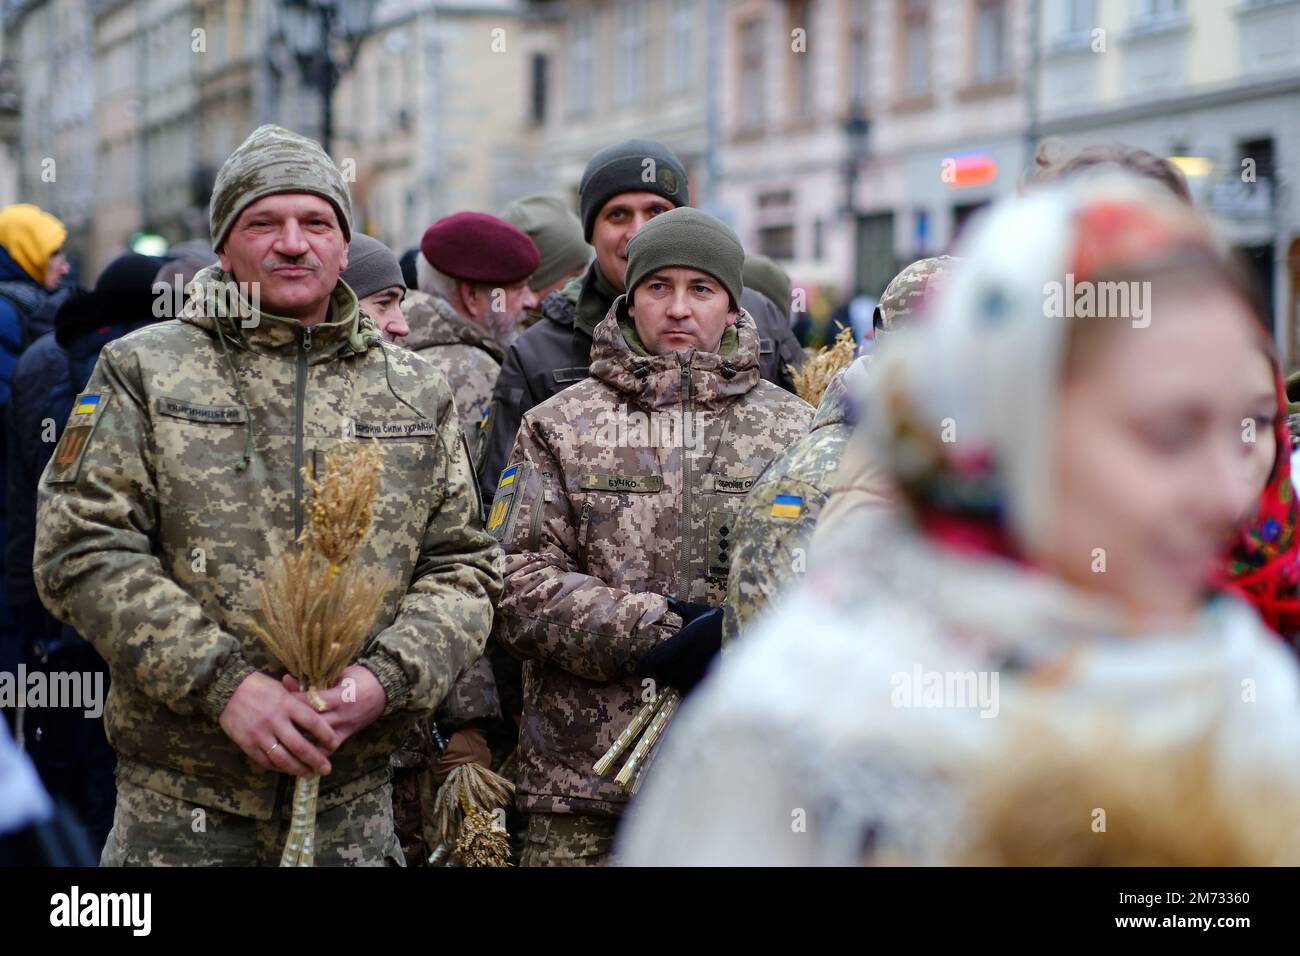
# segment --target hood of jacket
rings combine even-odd
[[[505,350],[489,332],[458,314],[445,298],[420,291],[409,291],[403,303],[403,310],[411,332],[401,340],[400,345],[417,352],[429,347],[449,345],[466,345],[480,349],[490,354],[499,365],[505,359]]]
[[[751,390],[759,381],[759,339],[753,319],[743,309],[739,311],[736,323],[724,333],[718,352],[708,352],[697,349],[652,356],[640,344],[633,321],[626,311],[626,296],[619,296],[595,331],[591,355],[591,374],[632,399],[647,410],[676,406],[687,396],[698,409],[721,406]]]

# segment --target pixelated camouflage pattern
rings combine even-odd
[[[345,238],[351,238],[352,213],[349,189],[340,170],[317,142],[273,124],[266,124],[257,128],[224,162],[216,176],[210,200],[210,229],[214,249],[220,250],[225,237],[243,209],[254,201],[275,193],[300,192],[320,195],[335,206]]]
[[[882,294],[878,304],[885,329],[892,329],[898,321],[910,319],[921,309],[930,290],[931,283],[937,279],[941,282],[960,260],[951,256],[939,256],[919,260],[902,269],[889,283]]]
[[[356,559],[388,580],[377,621],[359,662],[372,670],[389,696],[385,712],[332,755],[333,772],[322,781],[320,805],[324,811],[387,778],[389,758],[413,720],[441,703],[454,679],[481,654],[500,584],[494,543],[482,530],[478,502],[447,384],[424,359],[386,342],[359,317],[355,295],[339,282],[327,321],[307,331],[295,321],[262,314],[251,329],[213,307],[203,290],[228,278],[216,265],[202,272],[180,320],[150,326],[106,345],[85,392],[100,395],[95,429],[77,467],[59,470],[57,454],[40,481],[34,569],[38,592],[51,612],[86,636],[111,668],[112,684],[105,715],[107,733],[119,756],[119,779],[204,806],[268,820],[289,779],[260,769],[224,734],[216,721],[238,684],[255,669],[276,677],[284,671],[246,624],[258,611],[258,583],[267,566],[289,548],[305,523],[303,469],[319,476],[330,447],[378,431],[384,462],[371,526]],[[251,461],[239,468],[251,436]]]
[[[531,813],[527,818],[524,848],[520,862],[520,867],[605,866],[611,865],[615,831],[618,821],[614,817],[577,814]]]
[[[773,462],[746,497],[736,524],[735,542],[723,621],[724,646],[741,635],[784,588],[798,580],[806,569],[808,545],[822,509],[829,496],[833,477],[853,431],[853,396],[865,368],[866,356],[837,373],[824,391],[808,433]],[[802,497],[801,513],[795,518],[773,516],[772,510],[778,496]]]
[[[638,356],[630,350],[618,321],[629,322],[620,296],[596,331],[591,376],[525,413],[510,461],[521,465],[512,494],[503,486],[492,511],[510,512],[500,525],[504,539],[506,588],[498,607],[495,637],[524,661],[524,710],[520,741],[519,806],[523,811],[618,815],[627,796],[614,781],[597,778],[590,769],[654,691],[632,677],[637,660],[680,627],[680,617],[668,611],[667,597],[719,605],[724,600],[731,530],[747,489],[777,455],[804,433],[814,411],[799,398],[759,378],[758,337],[748,313],[740,313],[732,352]],[[614,415],[635,412],[663,414],[692,412],[703,422],[703,449],[696,455],[681,447],[620,447],[605,427]],[[600,490],[614,478],[642,490]]]
[[[462,430],[470,449],[478,446],[478,432],[486,413],[505,352],[502,346],[484,329],[457,314],[444,298],[413,290],[407,294],[401,306],[411,331],[400,343],[423,357],[442,372],[451,387]]]
[[[113,826],[101,855],[101,866],[114,867],[167,866],[278,866],[289,828],[288,806],[277,820],[257,820],[194,803],[126,782],[119,786]],[[395,830],[391,786],[383,784],[317,814],[315,836],[315,866],[405,866]]]

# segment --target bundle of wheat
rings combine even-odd
[[[382,578],[352,561],[369,526],[383,460],[376,441],[369,445],[341,444],[325,455],[325,477],[321,482],[306,476],[312,497],[308,522],[296,551],[285,554],[269,570],[258,587],[262,622],[253,621],[248,624],[299,684],[319,712],[327,708],[319,693],[337,684],[344,669],[358,657],[373,627],[387,587]],[[318,775],[295,782],[290,831],[280,866],[313,866]]]
[[[824,348],[805,362],[801,369],[793,372],[793,379],[798,395],[813,406],[817,406],[826,388],[837,373],[853,362],[856,352],[856,346],[852,331],[846,328],[841,331],[832,347]]]

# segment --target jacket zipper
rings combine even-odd
[[[295,431],[293,464],[294,498],[294,540],[297,541],[302,532],[304,520],[303,503],[303,480],[304,452],[303,443],[304,409],[306,394],[307,364],[308,353],[312,350],[312,329],[306,326],[302,331],[300,347],[297,357],[295,400]]]
[[[690,557],[690,544],[693,520],[692,505],[692,475],[690,450],[684,440],[682,446],[683,480],[682,491],[683,499],[680,517],[681,527],[681,534],[678,571],[677,596],[679,600],[689,601]],[[683,430],[691,408],[691,388],[690,365],[688,361],[681,368],[682,401],[683,413]]]

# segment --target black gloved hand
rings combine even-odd
[[[669,611],[678,614],[682,619],[683,627],[688,624],[711,611],[718,610],[714,606],[706,603],[701,603],[680,601],[674,598],[667,598]]]
[[[720,651],[722,640],[722,609],[705,604],[695,604],[669,599],[669,609],[683,618],[683,625],[677,633],[642,657],[637,666],[637,677],[652,677],[662,684],[674,688],[684,697],[702,680],[714,658]]]

